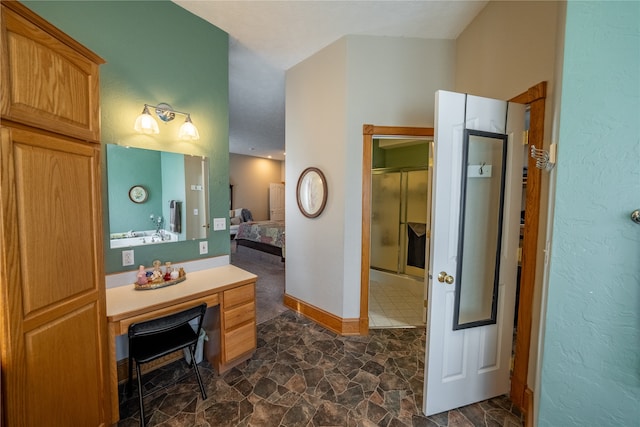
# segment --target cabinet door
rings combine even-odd
[[[2,8],[1,91],[2,118],[90,141],[99,141],[100,134],[99,121],[100,117],[99,102],[99,71],[98,66],[103,60],[43,20],[13,2],[2,2]],[[22,15],[30,15],[28,20]]]
[[[108,391],[107,339],[102,239],[99,146],[16,128],[0,127],[0,176],[0,317],[3,372],[3,416],[7,426],[90,426],[107,425],[110,412],[110,399]]]

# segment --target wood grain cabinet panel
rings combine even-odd
[[[0,202],[0,351],[2,358],[2,416],[0,426],[43,426],[54,427],[111,425],[111,396],[109,392],[108,349],[103,251],[99,130],[98,64],[104,62],[16,1],[2,1],[1,50]]]
[[[229,330],[237,326],[247,322],[255,322],[255,304],[252,300],[252,302],[233,308],[234,309],[225,310],[224,315],[225,329]]]
[[[224,291],[224,306],[230,308],[238,305],[244,303],[249,302],[254,300],[254,287],[251,283],[237,288]]]
[[[225,359],[228,361],[232,361],[236,358],[254,350],[255,349],[256,335],[256,327],[255,322],[251,322],[225,333]]]
[[[17,7],[10,4],[11,8],[2,7],[2,56],[1,60],[2,88],[2,114],[3,118],[88,141],[98,142],[100,138],[99,77],[99,64],[103,62],[99,57],[29,11],[24,9],[12,10]]]
[[[251,356],[257,346],[256,314],[255,297],[255,282],[223,291],[219,307],[213,315],[205,318],[205,328],[208,332],[209,340],[205,345],[205,352],[209,361],[219,373],[223,373]]]

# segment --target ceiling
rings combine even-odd
[[[366,35],[436,39],[455,39],[483,8],[488,1],[484,0],[463,1],[455,0],[442,1],[426,0],[402,1],[314,1],[310,0],[268,1],[172,0],[178,5],[229,33],[229,146],[232,153],[283,160],[285,147],[285,71],[346,35]]]

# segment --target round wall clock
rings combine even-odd
[[[143,186],[139,185],[134,185],[129,191],[129,199],[135,203],[142,203],[146,201],[148,197],[148,193],[147,191]]]
[[[299,208],[304,215],[309,218],[315,218],[321,214],[325,207],[327,199],[327,185],[326,180],[322,172],[317,168],[313,167],[309,167],[302,172],[298,181],[296,195]]]

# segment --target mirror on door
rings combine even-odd
[[[454,309],[454,330],[496,323],[502,230],[507,144],[507,135],[467,129],[464,134],[462,164],[467,166],[462,169],[460,212],[460,223],[458,253],[458,265]]]

